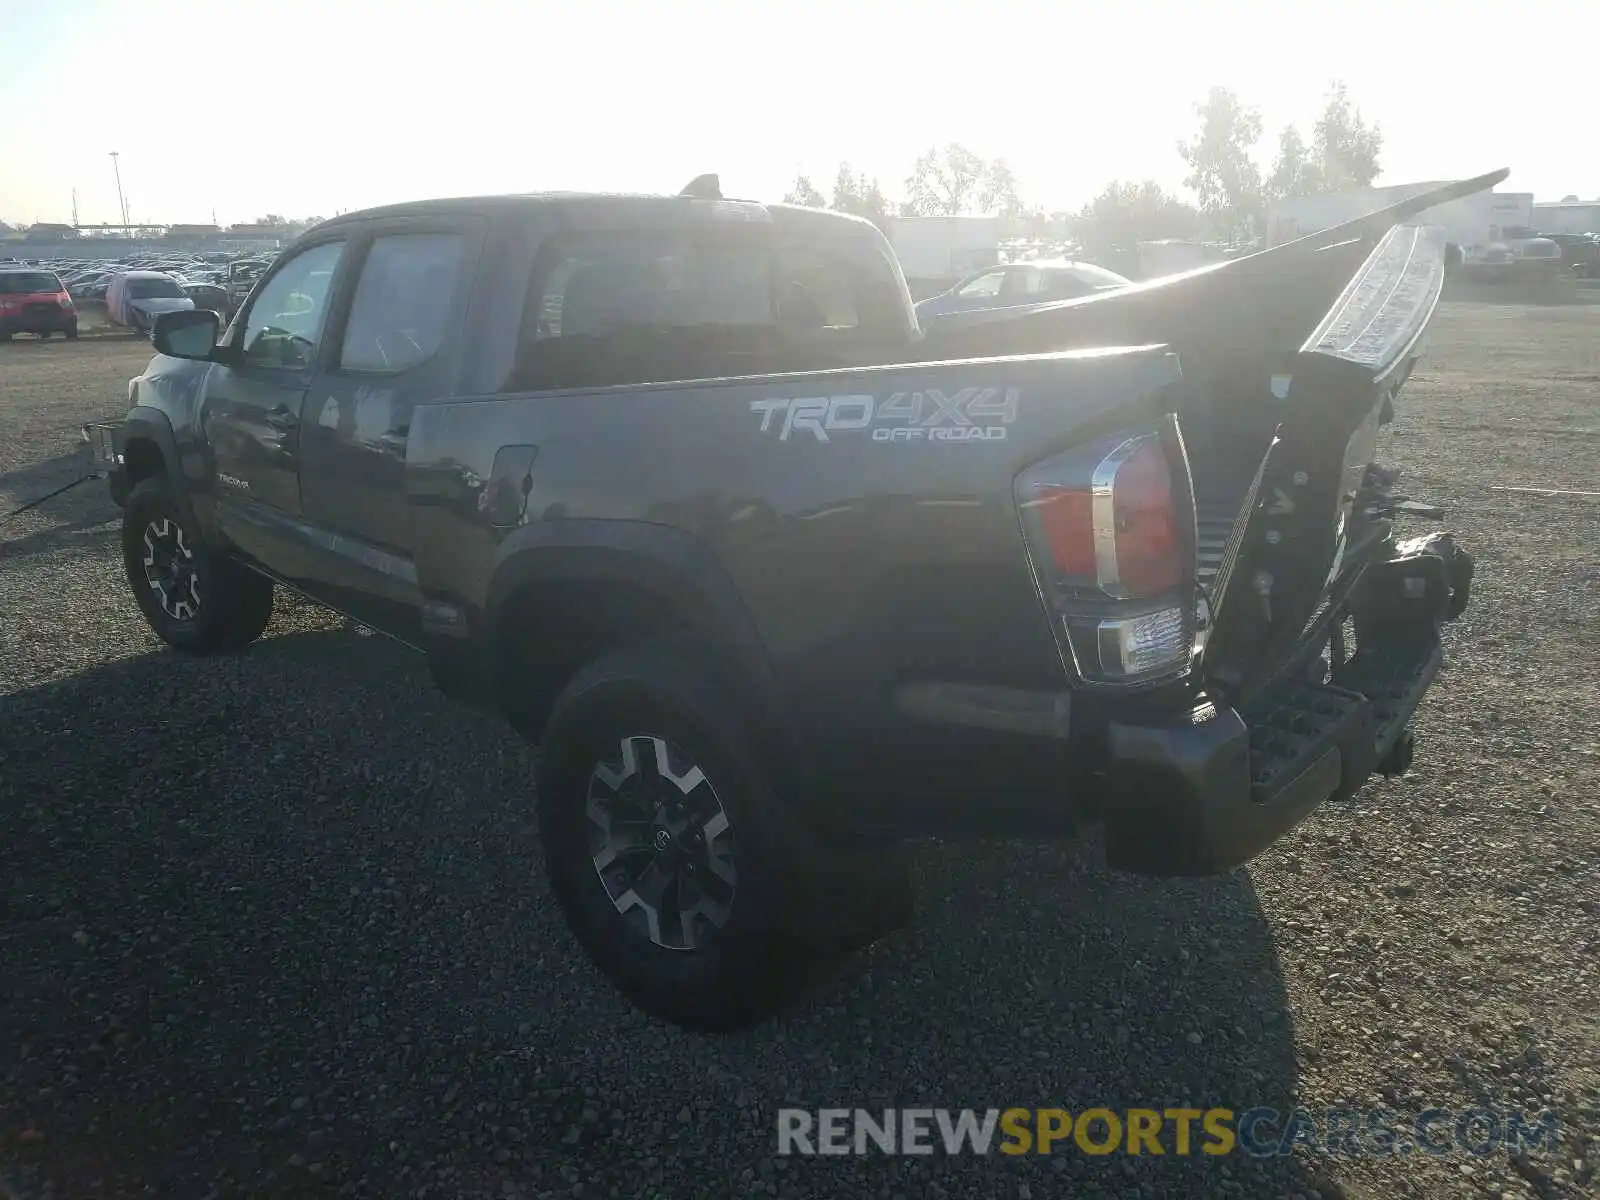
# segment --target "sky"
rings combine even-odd
[[[777,201],[802,170],[827,192],[841,160],[878,179],[893,198],[921,152],[953,141],[1010,164],[1025,202],[1051,212],[1078,208],[1114,177],[1181,186],[1185,169],[1174,147],[1195,125],[1193,106],[1212,85],[1228,86],[1263,113],[1262,167],[1268,168],[1281,126],[1295,121],[1307,135],[1333,78],[1384,132],[1381,184],[1457,178],[1509,166],[1503,190],[1600,199],[1593,83],[1562,47],[1600,45],[1600,5],[1538,0],[1480,7],[1427,0],[1314,4],[1119,0],[1115,4],[837,0],[583,0],[512,3],[422,0],[219,0],[154,6],[121,0],[0,1],[0,220],[71,220],[74,188],[81,223],[117,220],[113,150],[134,221],[239,223],[270,213],[300,218],[427,196],[554,190],[674,192],[700,172],[719,172],[725,194]]]

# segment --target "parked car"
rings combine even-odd
[[[1600,237],[1586,233],[1556,233],[1544,232],[1538,236],[1554,243],[1560,248],[1562,265],[1578,278],[1591,279],[1600,278]]]
[[[194,655],[235,651],[263,634],[281,583],[420,650],[445,693],[501,712],[540,748],[528,790],[548,879],[577,940],[616,985],[646,1009],[683,1025],[727,1029],[772,1012],[804,969],[910,919],[910,880],[898,845],[915,835],[1065,837],[1098,822],[1112,865],[1162,876],[1224,871],[1247,861],[1324,802],[1409,766],[1412,718],[1441,667],[1441,626],[1467,607],[1472,561],[1445,532],[1400,539],[1396,522],[1437,513],[1398,495],[1375,451],[1443,287],[1443,233],[1404,222],[1435,204],[1494,186],[1503,171],[1417,197],[1302,240],[1170,279],[1039,304],[993,325],[921,329],[891,246],[871,223],[835,212],[726,200],[703,177],[683,196],[548,195],[429,201],[346,214],[315,227],[274,262],[230,327],[205,310],[161,313],[125,419],[91,434],[122,515],[124,570],[143,615],[164,642]]]
[[[155,316],[161,313],[195,308],[194,304],[175,277],[165,273],[143,270],[133,270],[118,275],[107,288],[105,299],[108,318],[112,324],[131,329],[137,333],[146,334],[150,331]]]
[[[225,317],[231,317],[243,303],[248,296],[252,288],[270,264],[269,261],[258,259],[242,259],[229,264],[226,272],[224,284],[228,300],[228,306],[224,313]]]
[[[976,311],[1027,305],[1052,300],[1071,299],[1130,285],[1127,277],[1088,262],[1057,259],[1004,264],[972,274],[947,291],[920,301],[916,306],[917,320],[924,326]]]
[[[223,314],[228,312],[228,299],[225,287],[215,283],[190,280],[181,280],[181,287],[196,308],[207,309]]]
[[[1553,276],[1561,268],[1562,251],[1558,243],[1539,234],[1531,228],[1516,226],[1506,226],[1493,229],[1494,240],[1510,252],[1513,277]]]
[[[75,305],[62,281],[54,272],[40,268],[0,263],[0,342],[9,341],[16,333],[32,333],[44,340],[58,331],[70,339],[78,338],[78,318]]]

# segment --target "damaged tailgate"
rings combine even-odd
[[[1411,374],[1442,291],[1446,257],[1443,231],[1396,221],[1498,177],[1487,176],[1395,206],[1411,212],[1379,214],[1300,244],[1252,289],[1234,279],[1230,360],[1180,347],[1189,393],[1174,398],[1196,447],[1201,596],[1195,702],[1171,731],[1112,724],[1112,756],[1125,805],[1108,816],[1108,852],[1116,865],[1166,874],[1221,870],[1248,859],[1330,797],[1351,794],[1375,772],[1397,774],[1411,762],[1410,720],[1444,662],[1440,628],[1466,608],[1473,562],[1447,532],[1398,540],[1395,523],[1406,517],[1443,514],[1398,492],[1399,474],[1374,462],[1379,430],[1393,418],[1396,395]],[[1161,782],[1141,773],[1141,762],[1183,770],[1187,730],[1208,728],[1203,770],[1183,783],[1195,795],[1216,795],[1216,802],[1176,809],[1160,800]],[[1292,347],[1277,343],[1332,276],[1341,281]],[[1172,330],[1180,340],[1217,323],[1216,313],[1190,309],[1191,324]],[[1284,302],[1274,316],[1261,308],[1269,294]],[[1217,294],[1221,284],[1208,280],[1190,294]],[[1251,344],[1250,313],[1261,315]]]

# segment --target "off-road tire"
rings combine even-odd
[[[122,537],[125,572],[139,607],[155,634],[175,649],[198,656],[236,651],[260,637],[272,616],[275,589],[269,580],[204,546],[190,509],[176,496],[164,476],[140,481],[130,492],[124,510]],[[161,573],[152,557],[184,559],[183,575],[193,577],[193,588],[173,586],[165,592],[152,583],[151,572]],[[178,551],[170,557],[165,551],[176,543]]]
[[[700,653],[667,642],[620,648],[579,671],[556,700],[543,730],[538,763],[538,821],[550,886],[580,945],[603,974],[642,1010],[674,1024],[699,1031],[723,1031],[748,1026],[776,1012],[817,964],[820,951],[805,935],[807,889],[802,881],[805,834],[774,794],[762,765],[757,736],[736,693]],[[623,762],[619,748],[630,741],[638,757],[648,754],[655,738],[671,748],[680,779],[698,768],[729,823],[733,888],[723,925],[694,941],[694,949],[670,948],[639,927],[640,913],[624,914],[595,861],[597,829],[590,816],[599,764]],[[669,927],[673,913],[652,909],[651,927]]]

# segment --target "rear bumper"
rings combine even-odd
[[[1358,654],[1338,684],[1297,680],[1283,683],[1246,711],[1202,708],[1168,725],[1111,725],[1106,835],[1108,859],[1113,866],[1149,875],[1198,875],[1230,870],[1252,859],[1329,799],[1351,795],[1385,764],[1398,761],[1407,746],[1407,725],[1442,666],[1443,651],[1436,632],[1421,632],[1408,646],[1392,642],[1364,658]]]
[[[1250,860],[1330,798],[1350,796],[1375,773],[1399,774],[1410,761],[1409,723],[1444,663],[1439,624],[1458,616],[1468,602],[1472,560],[1444,536],[1402,544],[1394,560],[1375,573],[1355,622],[1359,646],[1327,680],[1301,675],[1281,680],[1241,710],[1201,705],[1165,723],[1110,724],[1108,735],[1108,793],[1105,809],[1107,853],[1111,865],[1148,875],[1198,875],[1230,870]]]
[[[48,309],[41,305],[37,310],[6,314],[0,317],[0,334],[52,332],[65,332],[77,324],[77,312],[52,306]]]

